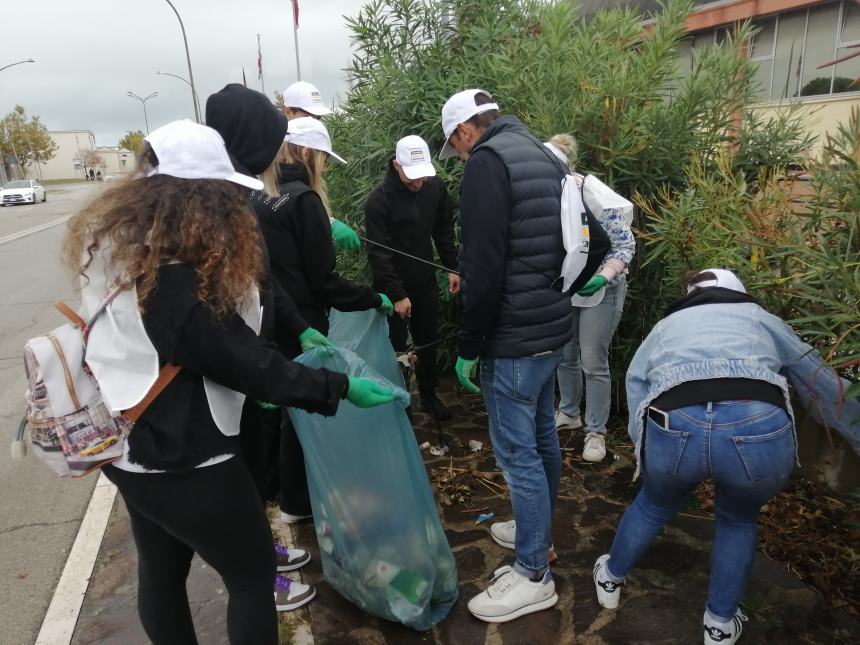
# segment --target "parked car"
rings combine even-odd
[[[34,204],[38,201],[45,202],[47,198],[47,194],[45,188],[36,180],[14,180],[6,183],[0,191],[0,205],[5,206],[11,204],[22,204],[29,203]]]

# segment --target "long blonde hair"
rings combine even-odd
[[[304,167],[308,175],[310,188],[318,194],[325,208],[326,212],[330,214],[330,204],[327,193],[327,188],[324,178],[324,170],[327,159],[327,154],[321,151],[287,142],[283,142],[278,155],[278,160],[284,163],[298,163]],[[304,151],[307,151],[309,157],[306,162]]]

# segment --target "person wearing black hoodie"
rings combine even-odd
[[[224,140],[235,169],[245,175],[260,176],[269,192],[276,193],[276,183],[271,169],[287,131],[288,121],[265,95],[238,84],[229,84],[206,100],[206,124],[218,131]],[[278,460],[280,439],[281,411],[274,406],[263,405],[250,401],[244,406],[241,435],[243,454],[261,495],[264,499],[275,499],[279,489]],[[319,333],[308,325],[279,281],[273,279],[267,247],[263,246],[264,273],[261,286],[261,304],[264,312],[260,335],[264,340],[282,347],[297,344],[310,348],[321,342]],[[258,219],[271,209],[271,204],[264,200],[254,199],[250,202]]]
[[[280,179],[278,198],[259,191],[252,193],[252,200],[260,216],[260,224],[270,257],[273,276],[296,303],[300,315],[322,334],[328,334],[328,315],[331,307],[345,312],[378,309],[391,316],[393,306],[387,295],[375,293],[371,288],[345,279],[335,271],[336,259],[331,236],[325,187],[322,177],[329,157],[344,163],[342,159],[333,153],[328,132],[321,122],[309,117],[291,119],[286,141],[282,141],[279,169]],[[280,503],[283,521],[290,523],[308,517],[311,512],[302,448],[292,424],[285,415],[282,423],[280,469]],[[304,349],[297,338],[290,335],[278,335],[281,352],[290,358],[298,355]]]
[[[434,262],[433,246],[434,242],[442,264],[448,270],[448,289],[451,294],[459,293],[459,276],[455,270],[458,260],[454,234],[452,201],[444,184],[436,175],[427,144],[421,137],[410,135],[398,141],[395,155],[388,160],[386,174],[369,195],[365,208],[365,224],[369,243],[368,254],[375,288],[390,295],[394,303],[396,315],[390,320],[390,335],[395,351],[406,352],[408,329],[416,346],[430,346],[417,352],[416,373],[423,411],[440,420],[451,418],[451,412],[437,397],[436,349],[439,300],[436,271],[430,263]]]

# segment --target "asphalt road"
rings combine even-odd
[[[60,264],[60,247],[66,227],[63,222],[13,240],[17,234],[59,221],[73,214],[102,188],[102,184],[72,184],[48,188],[48,202],[31,205],[0,208],[0,492],[0,632],[0,642],[4,645],[22,645],[34,642],[96,481],[95,475],[78,480],[60,480],[32,454],[21,460],[12,460],[9,448],[23,410],[23,394],[26,388],[22,358],[24,342],[32,336],[45,333],[65,321],[51,306],[54,301],[61,298],[76,308],[80,302],[74,293],[72,275]]]

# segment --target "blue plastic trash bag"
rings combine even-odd
[[[397,387],[397,402],[365,410],[343,400],[335,417],[328,417],[290,408],[289,413],[303,446],[314,521],[326,581],[342,595],[368,613],[424,631],[445,618],[458,597],[455,562],[441,526],[421,455],[404,410],[409,401],[407,392]],[[372,369],[353,352],[339,348],[331,352],[319,348],[303,354],[296,361],[309,366],[326,368],[372,379],[388,387],[396,387]]]
[[[390,342],[387,318],[375,310],[352,312],[343,312],[332,309],[329,316],[330,327],[328,337],[334,345],[351,350],[364,360],[371,368],[396,385],[404,387],[403,375]]]

